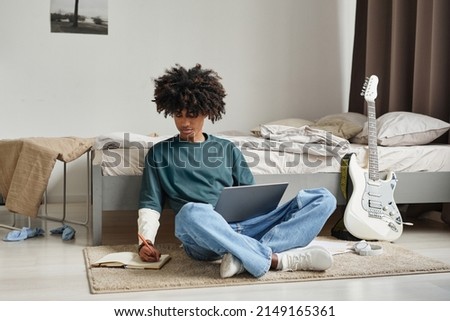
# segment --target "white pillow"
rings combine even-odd
[[[433,117],[421,114],[409,112],[390,112],[380,116],[377,120],[377,132],[378,130],[377,140],[378,144],[384,146],[403,146],[422,145],[430,143],[442,135],[449,130],[450,124]],[[356,143],[367,144],[368,133],[368,124],[366,123],[362,131],[350,141]]]
[[[135,133],[125,132],[113,132],[103,135],[97,136],[95,141],[94,148],[98,150],[105,149],[130,148],[150,148],[154,144],[159,141],[164,139],[164,137],[160,137],[155,133],[151,133],[148,135],[144,135]]]
[[[279,125],[291,127],[296,127],[298,128],[306,125],[310,125],[315,124],[311,121],[299,118],[286,118],[288,119],[283,119],[269,122],[256,127],[251,130],[252,133],[257,136],[261,136],[261,131],[260,126],[277,125]]]
[[[317,129],[321,129],[330,132],[335,135],[346,139],[350,139],[362,131],[364,124],[367,120],[367,116],[357,113],[349,112],[344,113],[334,114],[325,116],[316,121],[312,127]]]
[[[350,122],[360,126],[363,127],[365,123],[367,120],[367,116],[363,114],[354,112],[345,112],[343,113],[333,114],[325,116],[316,121],[316,124],[324,123],[332,121],[337,121],[341,120]]]

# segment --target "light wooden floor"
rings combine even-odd
[[[157,291],[117,294],[90,294],[86,274],[82,249],[89,245],[89,232],[87,227],[75,224],[68,224],[76,229],[76,239],[71,241],[62,241],[60,236],[50,235],[50,230],[61,225],[61,223],[42,219],[33,219],[31,227],[42,227],[47,232],[44,237],[31,238],[20,242],[0,242],[0,300],[116,300],[123,301],[162,300],[166,301],[189,300],[210,301],[208,300],[235,301],[275,300],[288,301],[307,300],[311,301],[378,300],[386,301],[397,300],[405,301],[416,300],[423,301],[430,300],[435,301],[450,300],[450,273],[440,273],[416,275],[345,280],[319,281],[247,286]],[[414,221],[415,225],[411,227],[406,226],[404,233],[396,243],[426,256],[450,263],[450,226],[441,222],[437,212],[431,212]],[[104,243],[113,244],[136,242],[136,214],[128,212],[124,213],[110,213],[104,213]],[[79,219],[85,210],[84,206],[75,204],[69,207],[67,218],[72,220]],[[0,224],[12,224],[12,215],[0,206]],[[18,214],[16,227],[28,226],[28,221]],[[61,212],[60,207],[52,206],[48,214],[54,216]],[[162,221],[162,229],[171,229],[171,221]],[[0,227],[0,235],[2,239],[9,231]],[[329,234],[330,226],[326,225],[323,234]],[[167,241],[170,237],[166,239],[160,238],[160,242]]]

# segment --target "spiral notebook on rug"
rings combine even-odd
[[[264,214],[268,213],[276,208],[280,202],[288,185],[285,181],[281,183],[276,183],[260,184],[237,186],[228,187],[224,188],[215,207],[215,211],[222,215],[227,222],[236,222],[252,218]]]

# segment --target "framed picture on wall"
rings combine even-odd
[[[101,35],[108,35],[108,0],[51,0],[50,13],[51,32],[58,33],[98,34]]]

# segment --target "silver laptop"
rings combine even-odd
[[[224,188],[215,207],[215,210],[224,217],[227,222],[237,222],[265,214],[277,208],[284,193],[289,183],[282,182],[284,183],[278,183],[260,184],[228,187]]]

